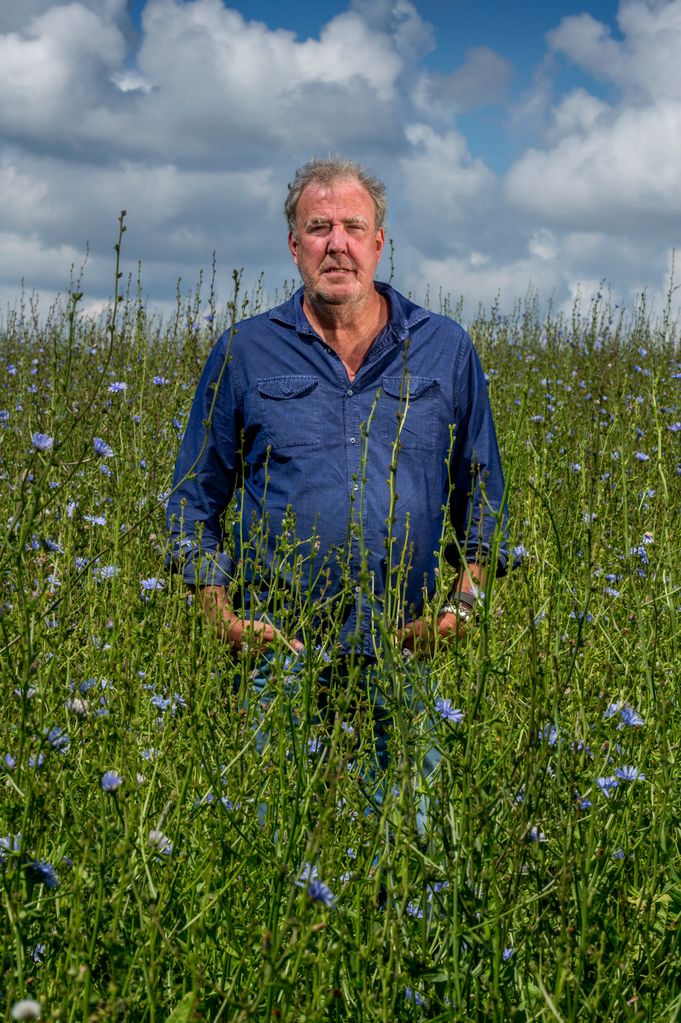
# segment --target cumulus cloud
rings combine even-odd
[[[450,73],[434,72],[421,74],[415,86],[414,93],[415,103],[422,112],[435,113],[450,120],[457,115],[503,99],[512,74],[512,67],[509,61],[486,46],[468,49],[463,65]]]
[[[246,17],[224,0],[146,0],[140,25],[131,23],[128,0],[23,0],[0,8],[0,297],[5,298],[25,279],[28,288],[61,290],[86,257],[85,289],[93,308],[110,292],[117,213],[128,210],[124,255],[126,275],[142,260],[143,282],[153,302],[172,301],[178,276],[191,287],[217,254],[219,282],[227,289],[233,267],[244,267],[247,282],[263,271],[270,290],[294,278],[281,208],[287,180],[306,157],[342,151],[371,165],[389,184],[390,234],[396,241],[396,284],[415,294],[439,288],[488,305],[499,292],[511,303],[534,285],[542,295],[571,296],[612,273],[625,296],[654,278],[661,289],[674,239],[678,237],[681,154],[681,0],[658,3],[621,0],[617,35],[588,14],[565,19],[549,33],[540,87],[524,103],[520,126],[533,106],[545,111],[557,69],[566,62],[581,73],[580,87],[552,99],[542,136],[528,149],[525,134],[515,138],[521,154],[507,175],[495,174],[463,128],[481,107],[494,105],[497,124],[519,110],[507,95],[513,69],[507,58],[483,45],[432,64],[439,43],[415,0],[351,0],[314,35],[305,36]]]
[[[662,240],[675,241],[681,228],[681,93],[681,0],[658,4],[627,0],[620,5],[618,21],[622,39],[614,39],[609,28],[586,13],[565,19],[547,36],[550,48],[618,90],[616,98],[608,103],[580,87],[554,105],[545,148],[531,148],[517,160],[506,177],[506,195],[511,204],[550,223],[620,233],[650,231]]]
[[[425,248],[430,248],[439,252],[447,248],[458,248],[463,241],[462,227],[473,218],[478,222],[485,217],[495,179],[492,173],[481,160],[472,157],[462,134],[453,129],[440,132],[427,124],[416,122],[404,128],[409,151],[399,160],[398,186],[403,194],[403,211],[407,227],[413,239]]]
[[[629,108],[608,117],[608,123],[600,116],[593,127],[566,136],[550,149],[543,151],[531,149],[510,169],[506,182],[507,195],[511,202],[553,223],[585,227],[596,227],[618,232],[635,231],[647,226],[661,236],[678,237],[681,226],[681,209],[678,198],[681,193],[681,104],[665,102],[649,108]]]
[[[566,18],[548,35],[547,40],[552,50],[562,54],[594,76],[616,84],[626,98],[657,102],[664,99],[681,99],[681,65],[679,58],[681,39],[681,2],[674,0],[656,4],[645,0],[622,0],[617,18],[622,40],[614,39],[609,28],[586,13]]]

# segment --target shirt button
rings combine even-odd
[[[350,397],[354,395],[354,392],[352,388],[348,388],[347,393],[346,391],[347,395],[348,396]]]
[[[355,492],[359,490],[359,484],[357,483],[355,483],[353,488]]]
[[[356,442],[356,436],[355,438],[354,436],[350,438],[350,443],[354,445]]]

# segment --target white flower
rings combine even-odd
[[[41,1006],[35,999],[23,999],[14,1003],[10,1011],[12,1019],[17,1021],[24,1020],[36,1020],[41,1018]]]

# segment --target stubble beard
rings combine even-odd
[[[363,297],[359,289],[349,292],[342,293],[335,290],[325,288],[323,278],[313,279],[310,274],[301,272],[301,277],[307,298],[312,305],[331,306],[339,306],[352,305],[361,303]]]

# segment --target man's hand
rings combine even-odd
[[[197,597],[208,620],[217,628],[219,637],[237,653],[247,646],[263,650],[274,642],[277,637],[293,650],[297,652],[304,649],[304,645],[295,638],[290,641],[271,624],[259,619],[244,619],[232,610],[225,588],[220,586],[206,586],[197,588]]]
[[[433,654],[438,640],[451,640],[457,636],[461,637],[467,625],[459,619],[456,614],[448,613],[439,616],[435,622],[430,618],[422,618],[414,620],[398,632],[398,640],[403,647],[418,655]]]

